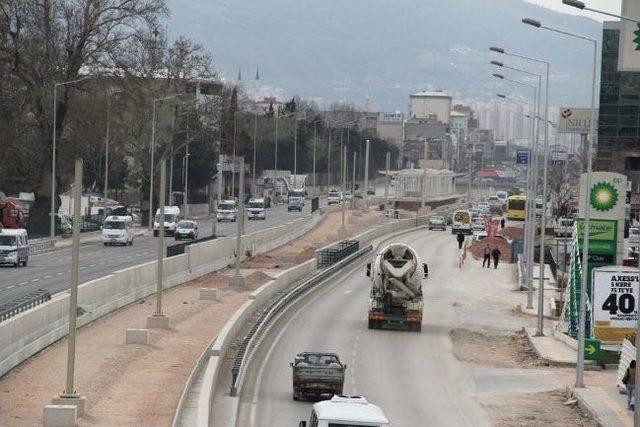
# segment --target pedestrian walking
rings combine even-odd
[[[501,252],[497,247],[492,250],[491,254],[493,258],[494,264],[494,269],[497,269],[498,264],[501,253]]]
[[[465,235],[462,233],[458,233],[457,236],[457,240],[459,249],[462,249],[462,246],[465,240]]]
[[[503,216],[500,221],[501,230],[502,229],[504,229],[505,225],[505,219]]]
[[[626,388],[627,396],[627,408],[633,411],[635,408],[635,388],[636,366],[636,361],[632,360],[623,377],[622,381]]]
[[[486,245],[484,249],[484,251],[483,268],[485,267],[485,263],[487,268],[490,268],[491,262],[491,249],[489,245]]]

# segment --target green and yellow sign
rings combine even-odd
[[[603,254],[616,254],[617,236],[617,221],[613,220],[606,220],[590,219],[589,224],[589,251],[594,253]],[[577,228],[579,243],[581,245],[583,244],[584,228],[584,219],[577,219]]]

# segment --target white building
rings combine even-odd
[[[452,102],[452,97],[442,92],[428,92],[426,91],[410,95],[410,118],[414,119],[426,119],[436,115],[438,121],[449,125]]]

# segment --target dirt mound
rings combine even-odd
[[[502,235],[510,239],[522,239],[524,236],[524,229],[521,227],[505,227],[501,232]]]
[[[469,246],[468,250],[471,252],[475,259],[483,259],[484,255],[484,248],[488,245],[492,250],[497,247],[501,253],[500,260],[504,262],[508,262],[511,258],[511,246],[504,238],[498,237],[487,237],[482,240],[474,243]]]

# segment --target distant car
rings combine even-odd
[[[175,240],[188,239],[194,240],[198,238],[198,230],[197,223],[192,220],[181,220],[177,225],[175,233]]]
[[[376,194],[376,190],[375,186],[368,186],[367,189],[367,195],[374,195]]]
[[[266,220],[266,212],[264,199],[251,199],[247,204],[247,217],[249,220],[253,219],[257,219]]]
[[[442,216],[431,216],[429,220],[428,227],[429,230],[439,229],[445,231],[446,229],[446,221],[444,217]]]
[[[484,219],[480,218],[474,218],[472,222],[472,230],[475,231],[484,231],[485,229],[485,223]]]
[[[342,197],[341,192],[340,192],[336,190],[332,190],[328,192],[327,203],[329,205],[336,204],[340,204],[342,201]]]
[[[478,208],[481,210],[485,210],[484,209],[488,210],[490,206],[491,205],[487,202],[479,202],[478,204]]]
[[[218,222],[225,221],[229,221],[236,222],[237,209],[235,200],[222,200],[218,202],[216,209],[216,217]]]
[[[445,218],[446,224],[447,226],[451,226],[453,223],[453,215],[452,213],[448,213]]]
[[[470,209],[469,208],[469,212],[472,218],[472,219],[478,217],[480,214],[480,209],[475,207]]]

